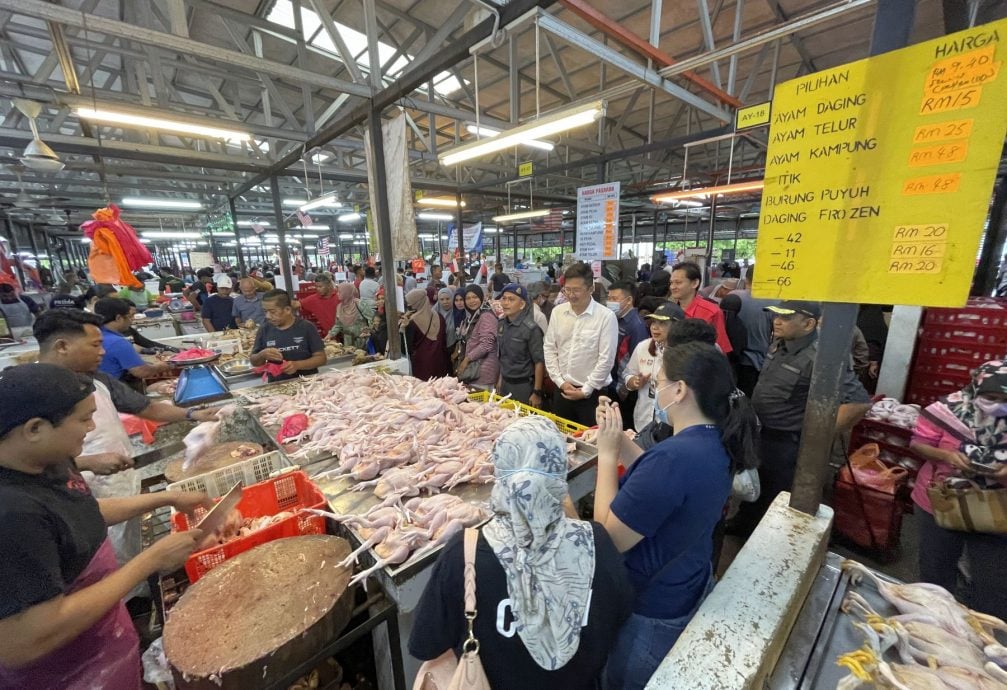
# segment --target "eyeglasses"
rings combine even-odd
[[[564,287],[562,291],[565,294],[569,296],[572,295],[580,295],[590,291],[591,289],[586,287],[582,288]]]

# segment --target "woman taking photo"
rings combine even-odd
[[[971,584],[960,599],[969,608],[1001,618],[1007,618],[1007,587],[1000,566],[1007,549],[1007,539],[1004,535],[944,529],[935,522],[934,511],[927,489],[931,484],[943,485],[948,478],[968,479],[983,488],[1007,487],[1007,462],[1002,460],[1007,443],[1007,362],[989,361],[972,372],[972,381],[964,389],[941,398],[924,409],[917,421],[910,448],[926,460],[919,472],[911,498],[918,508],[920,581],[942,586],[955,595],[959,577],[959,560],[965,551],[970,566]]]
[[[413,376],[423,380],[446,376],[449,372],[449,360],[446,345],[446,330],[443,318],[433,311],[424,289],[417,288],[405,294],[406,312],[400,318],[400,331],[404,333]]]
[[[481,529],[476,552],[476,617],[473,625],[489,685],[495,690],[554,688],[565,690],[594,690],[620,624],[628,617],[633,595],[618,553],[601,525],[565,516],[562,504],[567,498],[567,463],[564,436],[545,418],[530,416],[514,422],[503,431],[492,450],[496,479],[490,496],[494,518]],[[468,634],[464,611],[463,532],[450,539],[439,558],[415,614],[415,622],[409,642],[410,654],[421,660],[435,659],[451,649],[458,655]]]
[[[713,534],[731,494],[733,474],[757,465],[757,421],[745,397],[736,391],[727,359],[716,347],[700,342],[665,348],[655,394],[655,419],[673,426],[674,434],[636,458],[626,458],[620,410],[604,398],[599,406],[598,471],[593,515],[605,528],[624,557],[625,566],[636,591],[634,612],[622,629],[606,670],[606,688],[643,689],[713,586]],[[622,449],[624,462],[633,462],[621,481],[618,476],[618,455]]]
[[[472,284],[464,288],[464,304],[466,315],[460,330],[459,354],[456,374],[459,379],[471,385],[484,386],[494,386],[498,379],[499,366],[496,341],[498,319],[489,304],[485,302],[484,292],[480,286]]]

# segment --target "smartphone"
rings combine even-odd
[[[975,461],[970,461],[970,467],[976,472],[982,474],[991,474],[997,472],[1002,467],[1002,463],[993,462],[987,463]]]

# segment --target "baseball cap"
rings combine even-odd
[[[0,372],[0,439],[12,430],[37,417],[48,419],[66,413],[94,392],[94,385],[90,380],[64,367],[50,364],[34,363],[14,366]]]
[[[685,314],[681,307],[676,304],[670,302],[666,302],[659,306],[651,313],[643,318],[653,319],[661,321],[679,321],[685,319]]]
[[[506,293],[512,293],[527,302],[529,299],[527,289],[523,285],[515,283],[508,283],[501,291],[500,296]]]
[[[817,320],[821,318],[821,308],[818,302],[794,300],[786,300],[777,305],[765,307],[764,310],[780,315],[789,316],[799,313]]]
[[[215,283],[218,288],[233,288],[233,283],[230,277],[226,274],[218,274],[214,280]]]

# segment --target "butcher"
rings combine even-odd
[[[251,363],[257,367],[265,366],[270,381],[282,381],[302,375],[318,374],[318,368],[326,363],[327,359],[323,340],[314,326],[307,321],[295,317],[289,295],[284,290],[271,290],[262,297],[266,322],[259,328],[250,357]]]
[[[186,513],[211,502],[204,493],[169,491],[119,498],[95,499],[72,459],[81,453],[86,435],[95,428],[96,399],[94,382],[63,367],[50,364],[27,364],[0,371],[0,554],[0,588],[5,593],[0,603],[0,688],[112,688],[128,690],[141,688],[141,669],[138,638],[122,598],[154,573],[172,571],[182,566],[203,534],[198,530],[170,534],[119,568],[106,527],[168,505]]]

